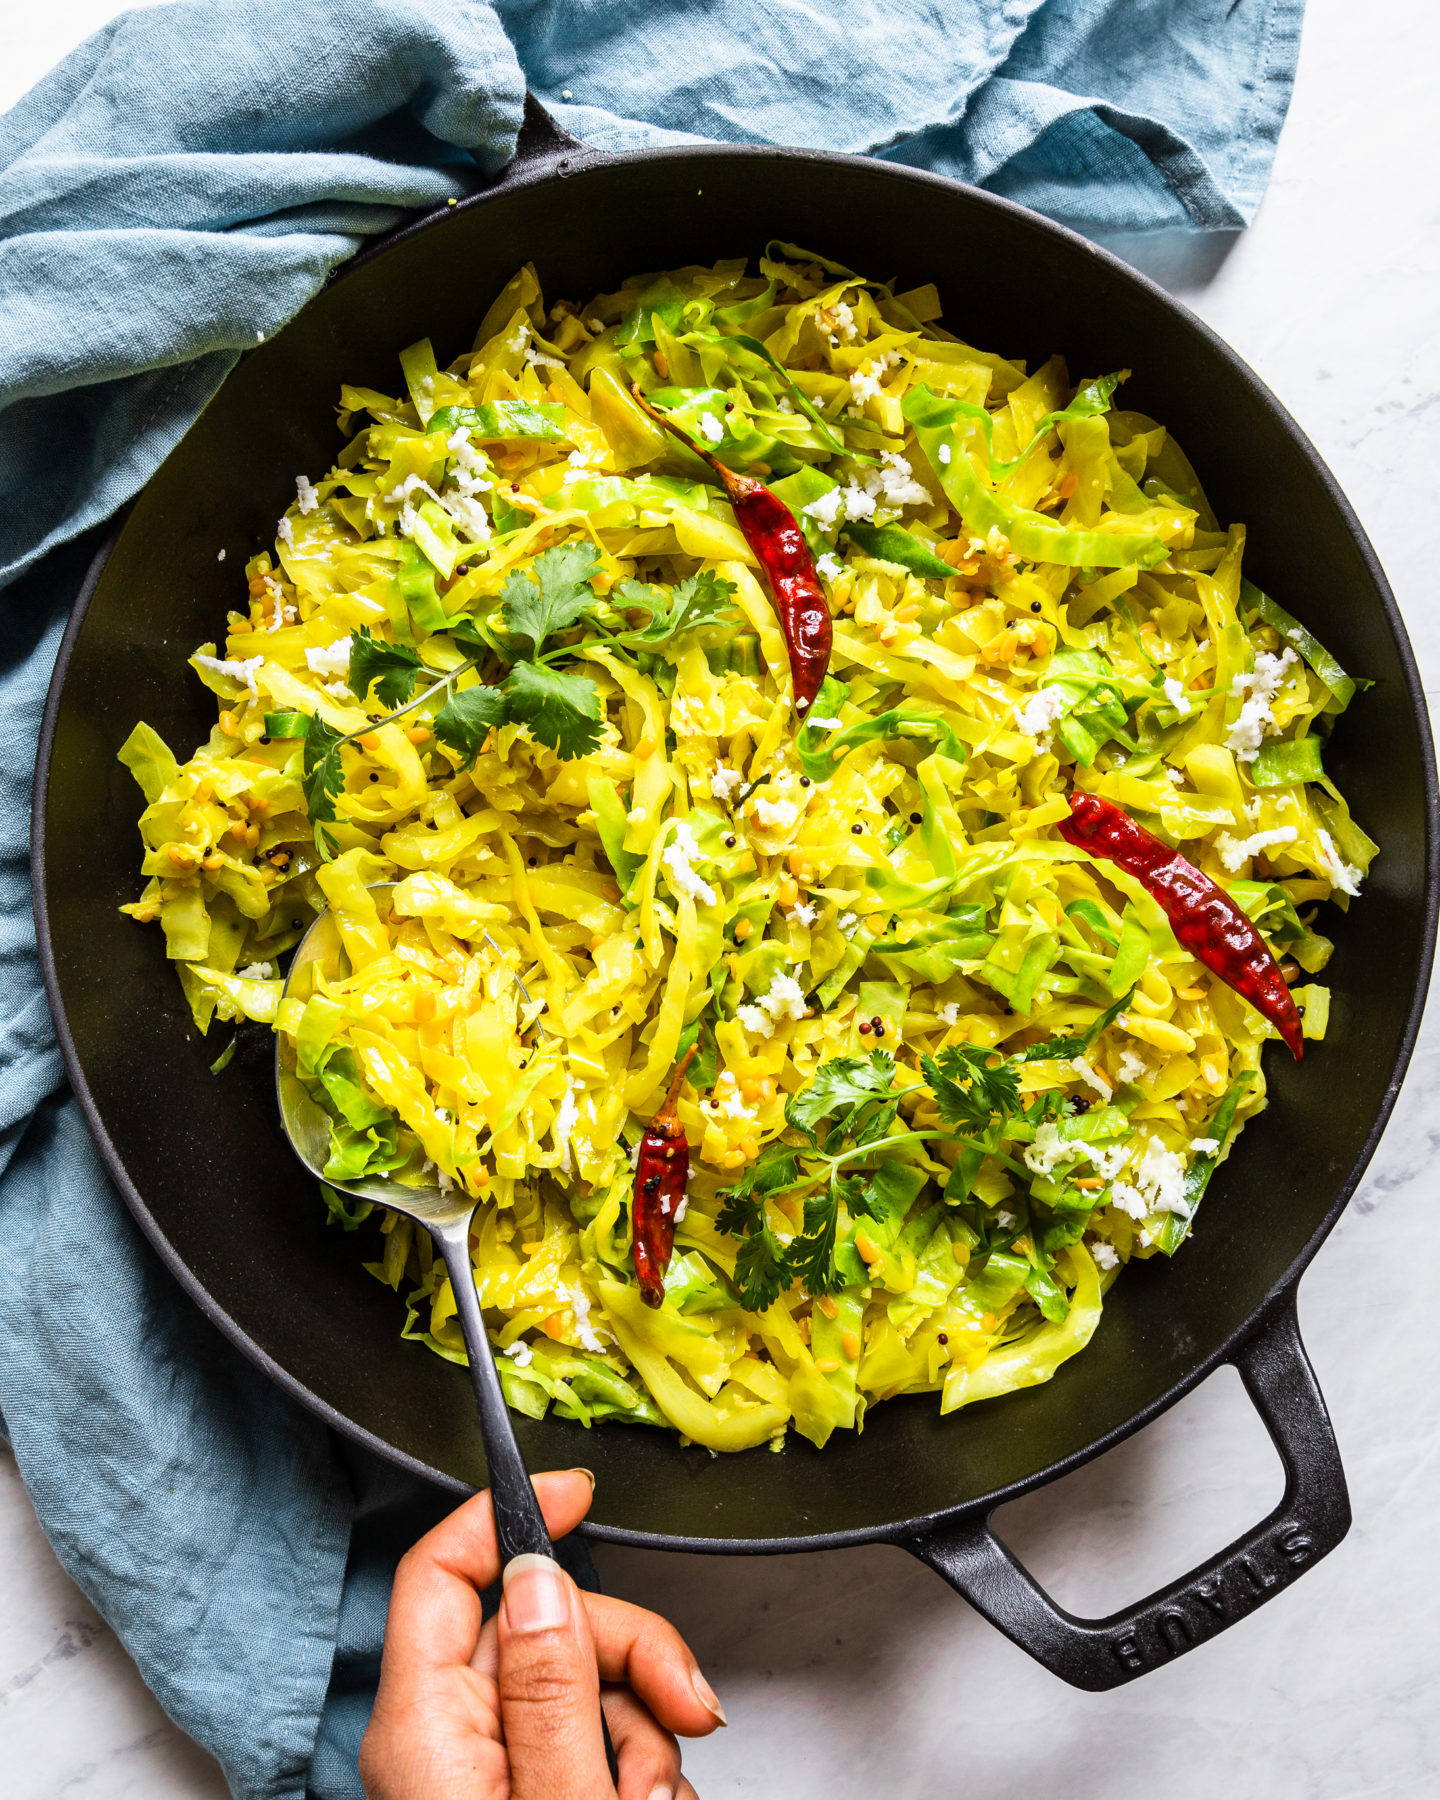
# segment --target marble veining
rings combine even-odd
[[[601,1574],[611,1591],[661,1608],[685,1631],[726,1702],[733,1726],[690,1753],[686,1766],[705,1800],[755,1795],[795,1800],[900,1800],[1062,1793],[1070,1800],[1396,1800],[1440,1793],[1440,1609],[1434,1605],[1440,1322],[1433,1277],[1440,1237],[1431,1179],[1440,1146],[1440,1025],[1428,1024],[1388,1133],[1359,1193],[1301,1287],[1301,1322],[1344,1452],[1356,1521],[1346,1543],[1278,1600],[1187,1657],[1112,1695],[1084,1696],[1052,1680],[904,1553],[885,1548],[738,1562],[602,1549]],[[1440,24],[1426,0],[1392,0],[1358,20],[1348,0],[1310,0],[1296,92],[1262,215],[1251,233],[1204,242],[1136,240],[1116,247],[1200,313],[1252,363],[1317,443],[1371,534],[1411,630],[1428,692],[1440,697],[1440,617],[1428,544],[1440,426],[1440,193],[1430,142]],[[216,1767],[162,1716],[114,1636],[54,1563],[7,1454],[0,1456],[0,1724],[6,1800],[218,1800],[227,1791]],[[1278,1462],[1233,1373],[1224,1370],[1164,1418],[1095,1464],[997,1514],[997,1528],[1064,1605],[1101,1614],[1178,1575],[1269,1511],[1282,1488]],[[0,107],[118,7],[113,0],[71,0],[68,6],[6,22]]]

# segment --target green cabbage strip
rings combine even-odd
[[[737,346],[757,358],[779,378],[786,393],[810,422],[826,451],[833,456],[849,456],[854,462],[875,464],[879,459],[856,450],[849,449],[836,436],[823,416],[793,379],[791,374],[760,341],[741,332],[725,332],[705,330],[691,330],[678,339],[685,347],[717,346],[730,361],[733,347]]]
[[[1189,1233],[1195,1212],[1214,1172],[1225,1153],[1237,1110],[1248,1088],[1256,1078],[1252,1071],[1244,1071],[1228,1088],[1204,1134],[1208,1138],[1217,1139],[1219,1146],[1215,1153],[1196,1155],[1186,1172],[1183,1194],[1185,1214],[1167,1213],[1154,1231],[1153,1242],[1167,1256],[1173,1255]]]
[[[880,525],[852,522],[841,526],[838,534],[854,543],[865,555],[902,567],[927,579],[948,580],[956,574],[954,568],[939,557],[908,529],[896,523]],[[792,510],[815,556],[823,555],[832,548],[828,539],[804,508],[840,484],[811,465],[807,464],[770,485],[773,492]]]
[[[772,492],[791,510],[814,556],[819,557],[830,552],[833,546],[815,520],[804,510],[808,505],[839,484],[810,464],[802,464],[800,468],[779,480],[769,483]]]
[[[904,568],[913,573],[929,579],[947,580],[955,574],[954,568],[932,552],[909,531],[894,523],[878,526],[853,522],[843,527],[843,533],[867,555]]]
[[[148,805],[156,805],[165,790],[177,777],[179,768],[173,753],[155,730],[143,722],[136,725],[117,754],[118,758],[130,771],[137,782]]]
[[[1009,1344],[996,1347],[975,1370],[956,1368],[945,1379],[941,1408],[942,1416],[970,1403],[1050,1380],[1059,1365],[1085,1348],[1101,1317],[1101,1295],[1098,1273],[1092,1258],[1082,1245],[1078,1244],[1061,1253],[1062,1274],[1073,1274],[1074,1282],[1068,1313],[1062,1324],[1047,1320],[1035,1330]]]
[[[1065,908],[1066,916],[1071,919],[1084,921],[1094,933],[1113,947],[1118,941],[1117,933],[1110,921],[1097,903],[1088,899],[1081,899],[1073,902]]]
[[[812,264],[845,283],[870,288],[883,288],[883,284],[863,277],[847,266],[797,244],[779,239],[767,240],[761,267],[770,262]],[[787,268],[785,272],[788,278],[794,273]]]
[[[969,751],[943,719],[914,707],[897,707],[826,735],[825,727],[806,724],[797,735],[797,749],[804,774],[812,781],[828,781],[851,753],[865,744],[890,739],[923,739],[935,743],[939,751],[957,765],[965,763]],[[827,676],[813,706],[811,715],[821,720],[834,717],[847,700],[847,687],[837,677]]]
[[[1168,545],[1153,535],[1075,530],[1037,512],[1010,505],[993,490],[989,476],[979,472],[957,426],[963,419],[974,426],[977,414],[990,419],[985,410],[963,401],[942,399],[923,384],[906,394],[901,408],[942,487],[972,535],[984,539],[992,529],[998,530],[1022,558],[1076,567],[1151,567],[1168,557]]]
[[[310,714],[293,710],[267,712],[264,719],[265,735],[273,739],[283,740],[304,738],[309,734]]]
[[[410,1160],[411,1150],[399,1145],[399,1123],[391,1109],[376,1101],[366,1089],[353,1049],[339,1041],[339,1034],[353,1019],[346,1006],[318,994],[308,999],[296,1030],[296,1075],[310,1099],[329,1120],[330,1151],[322,1173],[328,1181],[344,1183],[399,1168]]]
[[[508,1404],[534,1419],[543,1417],[548,1405],[553,1403],[556,1416],[587,1426],[599,1419],[664,1426],[668,1423],[650,1397],[596,1356],[585,1354],[548,1340],[538,1339],[532,1344],[530,1358],[522,1364],[502,1351],[495,1359]]]
[[[725,327],[737,327],[747,323],[769,309],[774,303],[777,286],[773,277],[763,291],[747,301],[738,302],[726,307],[716,309],[713,315],[716,322]]]
[[[1135,905],[1128,905],[1125,911],[1111,969],[1105,983],[1111,993],[1118,994],[1133,988],[1145,968],[1154,947],[1152,935]]]
[[[822,1011],[830,1010],[852,977],[861,967],[875,939],[863,924],[854,928],[840,961],[816,990],[814,1000]]]
[[[1287,891],[1277,883],[1246,880],[1229,882],[1227,892],[1273,945],[1288,953],[1307,973],[1316,974],[1326,966],[1333,952],[1333,945],[1330,940],[1310,930],[1301,919]]]
[[[985,441],[989,470],[992,482],[998,483],[1018,467],[1038,442],[1061,423],[1101,417],[1109,410],[1115,387],[1128,376],[1128,370],[1083,385],[1066,407],[1047,414],[1038,422],[1028,442],[1015,458],[1008,460],[996,459],[993,450],[994,417],[986,408],[973,402],[959,402],[965,415],[979,425]]]
[[[461,428],[483,441],[566,442],[563,406],[557,403],[534,403],[516,399],[488,402],[478,407],[446,406],[439,408],[431,417],[426,428],[427,435],[441,433],[448,437]]]
[[[395,576],[394,591],[403,602],[416,631],[424,637],[445,630],[451,622],[436,587],[436,564],[415,544],[405,540],[401,544],[399,565]]]
[[[708,298],[688,296],[668,275],[662,275],[623,316],[616,329],[615,344],[621,347],[640,347],[656,342],[655,322],[656,318],[672,334],[678,333],[686,322],[687,307],[695,307],[698,318],[709,318],[712,308]]]
[[[624,841],[628,828],[628,812],[617,785],[612,779],[597,776],[587,779],[587,795],[596,817],[597,829],[604,850],[624,894],[628,898],[636,877],[645,865],[646,857],[625,850]]]
[[[1263,745],[1249,769],[1250,780],[1256,788],[1271,788],[1324,781],[1325,775],[1321,758],[1321,740],[1312,734],[1289,741],[1270,742]]]
[[[1343,712],[1353,698],[1360,684],[1346,674],[1338,662],[1305,627],[1248,579],[1241,578],[1239,608],[1243,615],[1257,616],[1279,634],[1302,658],[1334,698],[1337,712]]]
[[[869,947],[874,954],[884,957],[888,963],[937,985],[961,970],[966,962],[982,962],[994,948],[996,938],[988,931],[986,907],[974,904],[964,904],[954,908],[932,926],[921,928],[906,938],[877,938]]]
[[[1109,660],[1097,651],[1066,649],[1053,653],[1040,686],[1042,690],[1058,688],[1066,695],[1066,707],[1055,723],[1056,734],[1082,766],[1090,767],[1099,751],[1113,739],[1133,753],[1136,742],[1128,733],[1129,715],[1124,701],[1122,684]]]

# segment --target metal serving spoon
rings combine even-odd
[[[555,1557],[554,1548],[513,1431],[475,1285],[469,1250],[469,1227],[479,1203],[460,1188],[412,1187],[380,1174],[343,1184],[322,1174],[329,1152],[329,1119],[296,1076],[293,1045],[284,1034],[276,1034],[276,1082],[282,1124],[293,1149],[311,1173],[339,1192],[382,1206],[416,1221],[429,1232],[448,1270],[465,1345],[477,1407],[502,1567],[523,1553]],[[339,979],[349,967],[334,914],[327,909],[307,931],[294,952],[284,991],[309,990],[311,969]],[[388,919],[394,883],[369,888],[382,917]],[[605,1748],[612,1778],[618,1779],[616,1756],[602,1712]],[[517,975],[516,984],[525,1000],[530,999]]]

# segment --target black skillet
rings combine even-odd
[[[776,1552],[890,1541],[924,1559],[1021,1646],[1075,1686],[1108,1689],[1182,1653],[1274,1595],[1341,1541],[1351,1516],[1335,1439],[1296,1329],[1294,1289],[1373,1154],[1412,1050],[1433,949],[1436,897],[1436,773],[1418,674],[1392,595],[1358,523],[1310,444],[1251,371],[1165,293],[1080,237],[988,194],[877,161],[755,148],[685,148],[607,158],[566,139],[532,101],[519,156],[495,188],[408,226],[355,262],[283,332],[245,357],[97,560],[64,640],[47,709],[37,773],[33,863],[42,960],[70,1076],[121,1193],[187,1292],[250,1357],[336,1428],[458,1493],[486,1479],[466,1375],[399,1336],[399,1301],[360,1269],[375,1245],[325,1228],[315,1192],[278,1130],[266,1059],[214,1079],[157,938],[115,911],[137,892],[139,794],[114,752],[140,717],[183,753],[208,732],[214,705],[184,666],[194,644],[221,635],[245,557],[272,534],[300,471],[315,477],[339,448],[333,411],[340,379],[393,389],[397,347],[430,334],[443,364],[469,344],[475,323],[514,268],[533,258],[548,296],[582,299],[636,272],[759,252],[772,237],[800,243],[904,286],[935,279],[951,325],[971,341],[1034,360],[1060,349],[1077,375],[1132,368],[1124,403],[1165,421],[1191,456],[1221,517],[1248,523],[1247,569],[1373,687],[1354,702],[1326,759],[1382,853],[1362,901],[1323,926],[1336,939],[1331,1035],[1298,1066],[1269,1051],[1270,1105],[1211,1186],[1193,1239],[1174,1261],[1132,1265],[1112,1294],[1095,1341],[1048,1385],[940,1418],[935,1396],[898,1400],[872,1411],[862,1435],[714,1459],[656,1431],[515,1420],[531,1469],[586,1463],[599,1477],[589,1534],[603,1541],[688,1550]],[[1199,1570],[1111,1618],[1082,1621],[1054,1605],[987,1529],[993,1508],[1116,1444],[1228,1360],[1238,1367],[1286,1465],[1286,1493],[1274,1513]]]

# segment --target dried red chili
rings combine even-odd
[[[639,388],[632,385],[633,396],[646,413],[708,464],[718,477],[734,509],[739,526],[762,567],[773,594],[788,650],[796,712],[803,713],[813,703],[828,669],[833,639],[832,617],[807,541],[792,511],[756,477],[735,473],[648,402]]]
[[[675,1110],[681,1084],[696,1047],[692,1045],[676,1068],[666,1100],[643,1134],[636,1163],[632,1205],[632,1231],[634,1262],[644,1303],[658,1309],[664,1298],[663,1280],[672,1252],[677,1211],[683,1202],[689,1167],[689,1146]]]
[[[1247,917],[1219,885],[1174,849],[1170,849],[1111,802],[1088,792],[1070,796],[1071,817],[1057,826],[1066,841],[1110,861],[1139,880],[1164,909],[1180,944],[1273,1024],[1298,1061],[1304,1052],[1298,1009],[1271,952]]]

